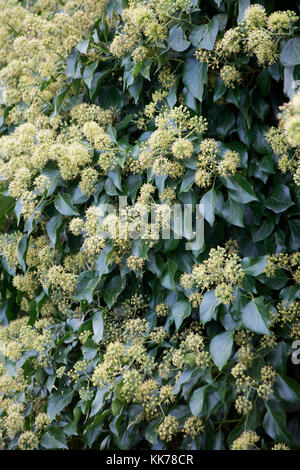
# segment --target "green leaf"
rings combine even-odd
[[[280,213],[285,211],[294,204],[292,200],[291,199],[290,191],[288,187],[282,184],[280,184],[273,187],[272,193],[270,197],[266,199],[266,207],[276,213]]]
[[[190,316],[191,312],[191,305],[189,301],[185,300],[178,300],[171,308],[172,316],[175,322],[176,328],[178,331],[180,327],[184,320],[185,319]]]
[[[214,316],[217,307],[220,303],[220,301],[215,297],[215,293],[214,289],[205,293],[201,302],[199,310],[200,317],[200,321],[204,324],[210,321]]]
[[[271,233],[272,233],[274,228],[274,224],[271,220],[265,219],[262,224],[258,227],[257,228],[255,227],[251,228],[251,232],[252,238],[254,243],[267,239]]]
[[[98,388],[94,399],[91,406],[90,417],[91,417],[97,414],[101,409],[103,405],[105,397],[107,396],[109,392],[108,393],[107,387],[102,387],[104,388]]]
[[[233,341],[233,331],[227,331],[216,336],[211,340],[210,347],[210,353],[214,362],[220,370],[226,365],[232,353]]]
[[[299,65],[300,63],[300,38],[299,36],[292,39],[290,39],[284,42],[283,43],[280,56],[280,61],[282,65],[287,66],[292,66]]]
[[[194,27],[190,33],[189,38],[194,46],[203,49],[209,50],[213,50],[217,35],[218,34],[219,26],[218,18],[215,16],[211,21],[204,25],[199,25],[201,26]]]
[[[70,87],[68,84],[55,98],[54,101],[54,114],[58,114],[61,106],[65,98]]]
[[[194,391],[191,397],[189,404],[193,416],[199,416],[202,410],[204,402],[205,394],[205,392],[208,386],[207,385],[198,388]]]
[[[185,34],[184,33],[181,27],[177,25],[173,25],[169,31],[169,45],[174,51],[181,52],[185,51],[190,45],[190,42],[186,40]]]
[[[71,201],[71,197],[69,194],[63,193],[65,194],[60,194],[55,197],[54,203],[55,207],[59,213],[65,216],[71,216],[75,215],[78,216],[79,214],[73,205]]]
[[[49,196],[53,194],[54,193],[61,178],[59,170],[53,169],[45,169],[40,173],[43,175],[47,176],[50,180],[50,186],[47,192],[47,196]]]
[[[55,248],[57,237],[57,232],[62,223],[62,218],[61,214],[57,214],[52,217],[46,225],[46,230],[50,240],[50,247]]]
[[[105,301],[109,308],[111,308],[116,301],[121,292],[123,291],[126,285],[126,280],[121,278],[121,276],[117,275],[116,275],[106,284],[102,290],[103,297]]]
[[[11,207],[12,209],[15,205],[15,201],[13,198],[4,196],[3,194],[0,194],[0,220],[2,220],[4,216]]]
[[[80,274],[80,275],[77,282],[75,290],[75,296],[77,300],[87,300],[88,303],[91,303],[93,299],[93,294],[96,287],[99,281],[99,278],[96,271],[85,271]]]
[[[183,193],[189,191],[194,183],[195,171],[191,170],[187,170],[184,176],[181,181],[181,185],[179,191],[179,193]]]
[[[267,262],[267,256],[265,255],[266,256],[255,257],[247,257],[242,260],[242,267],[246,275],[255,276],[257,276],[264,272]]]
[[[235,201],[230,197],[228,197],[228,200],[224,202],[223,206],[222,207],[222,211],[220,212],[220,216],[224,218],[228,223],[239,227],[244,227],[243,219],[244,217],[245,206],[241,203],[239,203]]]
[[[299,406],[300,404],[300,388],[298,383],[289,377],[282,374],[277,373],[276,384],[276,390],[281,399],[288,403],[292,403]]]
[[[24,258],[27,251],[28,244],[29,238],[28,240],[28,235],[26,235],[22,237],[18,245],[18,260],[20,265],[24,272],[26,271],[26,264]]]
[[[83,80],[86,85],[87,85],[88,89],[90,89],[92,84],[93,77],[96,69],[97,69],[98,65],[98,61],[96,61],[88,66],[84,71],[83,76]]]
[[[263,297],[258,297],[249,302],[246,306],[243,311],[242,317],[244,325],[249,329],[254,332],[260,334],[265,334],[269,335],[270,333],[268,326],[270,322],[269,311],[267,307],[265,306]]]
[[[215,102],[219,100],[226,92],[227,91],[227,87],[225,86],[224,82],[221,77],[217,77],[215,84],[214,90],[213,101]]]
[[[131,197],[132,202],[134,202],[136,198],[137,193],[142,184],[142,179],[141,175],[130,175],[127,180],[128,195]]]
[[[197,100],[202,101],[204,89],[204,86],[207,82],[207,72],[208,68],[206,63],[201,63],[193,57],[190,57],[185,60],[183,72],[183,82],[186,87],[193,97],[199,99]]]
[[[74,392],[74,390],[64,390],[60,391],[56,391],[51,394],[48,399],[47,409],[47,413],[51,421],[62,411],[70,404],[73,398]]]
[[[97,345],[102,340],[104,328],[103,311],[97,310],[99,311],[96,311],[93,317],[92,321],[94,336],[93,335],[93,340]]]
[[[214,223],[215,219],[215,209],[217,201],[217,194],[215,190],[211,189],[201,198],[200,203],[204,205],[204,217],[210,225],[212,227]]]
[[[42,437],[40,442],[41,446],[45,449],[51,450],[58,449],[68,449],[68,448],[65,435],[61,427],[55,426],[56,427],[51,427]]]
[[[250,5],[250,0],[238,0],[238,2],[239,8],[238,13],[239,11],[237,20],[239,24],[240,23],[243,21],[245,12],[246,10]]]
[[[228,110],[225,110],[222,114],[217,117],[216,126],[216,135],[222,139],[226,139],[225,138],[235,126],[235,114]]]
[[[175,274],[177,270],[177,265],[173,260],[169,259],[168,260],[168,261],[163,272],[163,274],[161,278],[161,284],[167,289],[175,291],[176,289],[176,285],[174,279]]]
[[[289,246],[290,250],[293,251],[297,251],[300,247],[300,220],[295,219],[291,219],[288,223],[290,231]]]
[[[268,402],[266,404],[268,410],[265,415],[263,421],[263,427],[266,433],[274,440],[278,442],[282,442],[288,445],[292,444],[291,443],[291,437],[288,432],[286,426],[286,415],[284,411],[280,406],[277,401],[273,400],[272,399],[272,403]]]
[[[224,185],[228,188],[228,192],[233,200],[239,203],[247,204],[252,201],[258,201],[258,200],[254,191],[251,183],[244,177],[238,173],[231,177],[224,179]]]

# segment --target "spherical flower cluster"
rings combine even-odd
[[[43,432],[49,427],[50,423],[50,417],[45,413],[39,413],[35,418],[34,424],[37,432]]]
[[[245,11],[244,16],[244,20],[248,29],[261,29],[265,27],[266,25],[267,20],[267,16],[265,8],[261,5],[257,4],[256,4],[249,6]]]
[[[141,271],[143,269],[145,261],[143,258],[138,257],[135,255],[131,255],[127,260],[127,265],[129,269],[135,272]]]
[[[207,122],[201,117],[191,116],[187,107],[180,105],[169,110],[165,109],[156,116],[155,123],[157,127],[146,142],[142,146],[138,161],[141,170],[145,170],[151,166],[153,171],[156,175],[167,175],[173,178],[179,178],[185,173],[185,169],[181,162],[182,160],[191,158],[193,151],[193,143],[187,138],[187,134],[201,135],[207,130]]]
[[[213,178],[218,176],[227,177],[236,173],[240,161],[240,157],[238,153],[234,151],[227,151],[221,156],[220,156],[218,144],[214,139],[209,138],[203,140],[200,146],[200,152],[197,159],[197,166],[198,168],[195,174],[195,183],[199,186],[203,188],[211,185]]]
[[[233,252],[224,247],[217,247],[217,249],[210,249],[209,258],[199,265],[194,265],[193,269],[191,274],[183,274],[180,281],[182,286],[187,289],[197,287],[202,293],[205,289],[209,290],[216,284],[215,294],[217,299],[222,303],[226,304],[231,303],[234,285],[240,284],[244,277],[244,272],[241,266],[241,262],[238,255],[234,250]]]
[[[225,86],[229,88],[234,88],[241,83],[242,79],[241,75],[239,71],[235,66],[231,65],[224,65],[220,71],[220,76],[224,82]]]
[[[15,106],[10,115],[10,119],[17,122],[24,121],[24,116],[34,121],[43,108],[45,102],[49,101],[67,84],[67,75],[61,72],[66,68],[66,62],[68,55],[74,46],[88,34],[90,26],[105,12],[106,0],[81,0],[77,3],[75,9],[73,0],[66,1],[63,6],[60,2],[44,2],[40,1],[32,3],[27,1],[26,6],[16,5],[16,2],[7,2],[0,17],[0,29],[1,33],[0,46],[0,55],[2,68],[0,72],[0,78],[5,88],[4,99],[8,106],[18,105],[22,103],[27,106]],[[49,83],[45,87],[45,82]]]
[[[284,130],[286,139],[289,145],[294,148],[296,147],[296,151],[300,144],[300,92],[294,94],[291,102],[281,108],[283,112],[282,111],[281,118],[281,124]]]
[[[38,436],[35,433],[31,431],[26,431],[20,435],[18,442],[18,448],[21,450],[33,450],[37,449],[39,442]]]
[[[160,439],[166,442],[171,442],[173,436],[177,433],[179,429],[179,425],[178,421],[175,416],[169,415],[167,415],[159,426],[157,430]]]
[[[185,420],[184,425],[182,431],[183,432],[185,437],[190,437],[194,439],[195,437],[203,432],[205,428],[203,420],[198,417],[192,416]]]
[[[161,303],[156,306],[155,311],[158,317],[167,317],[170,311],[170,308],[168,304],[164,303]]]
[[[258,387],[257,392],[258,396],[259,396],[265,400],[268,400],[269,397],[272,392],[272,387],[275,381],[276,377],[276,373],[272,367],[270,366],[264,366],[261,370],[261,382]]]
[[[248,450],[255,447],[259,440],[259,436],[253,431],[244,431],[233,443],[231,447],[232,450]]]
[[[158,0],[160,1],[146,3],[141,1],[133,2],[123,12],[122,16],[123,24],[110,45],[110,52],[117,57],[121,57],[129,52],[136,63],[142,62],[147,57],[151,54],[151,46],[157,46],[157,43],[167,38],[169,29],[176,21],[177,17],[188,13],[191,8],[191,4],[190,0]]]
[[[174,141],[174,142],[172,146],[172,153],[174,157],[180,160],[181,159],[190,159],[193,153],[193,144],[187,139],[183,138],[179,138]]]
[[[294,23],[298,20],[298,16],[292,11],[286,10],[288,11],[280,11],[272,13],[268,18],[267,23],[268,29],[272,32],[276,34],[282,34],[289,31]]]
[[[272,448],[271,450],[276,450],[274,451],[279,450],[279,451],[286,450],[290,450],[290,449],[286,444],[282,443],[276,443]]]
[[[281,39],[285,39],[286,35],[293,33],[293,25],[299,19],[294,12],[288,11],[273,12],[268,18],[265,8],[261,5],[255,4],[248,7],[245,11],[243,21],[236,26],[226,31],[221,39],[217,39],[213,50],[209,51],[205,49],[197,49],[195,54],[197,59],[201,62],[205,62],[214,69],[222,67],[220,75],[226,86],[232,88],[240,83],[243,75],[243,66],[239,60],[242,54],[250,57],[254,55],[259,66],[266,66],[271,65],[279,58],[279,43]]]
[[[249,52],[253,52],[257,59],[258,64],[262,66],[271,65],[276,62],[279,56],[279,53],[277,48],[270,33],[263,30],[254,29],[249,32],[247,39],[247,48]]]
[[[97,183],[99,176],[98,172],[94,168],[88,167],[83,170],[81,174],[81,180],[79,184],[79,186],[83,194],[88,196],[92,195],[95,190],[96,190],[95,185]]]

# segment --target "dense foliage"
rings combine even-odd
[[[0,0],[0,74],[2,118],[0,124],[0,258],[0,444],[5,449],[300,449],[300,367],[296,349],[300,347],[300,94],[295,94],[300,78],[300,26],[296,1],[260,0],[95,0]],[[186,225],[181,239],[172,225],[170,240],[159,236],[160,229],[169,229],[169,214],[172,204],[204,207],[204,242],[187,250],[187,246],[194,239],[191,225]],[[147,215],[155,202],[156,222],[143,234],[139,217]],[[119,208],[119,196],[127,197],[127,205]],[[130,237],[131,228],[144,236]]]

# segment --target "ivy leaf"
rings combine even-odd
[[[297,251],[300,247],[300,220],[292,219],[288,222],[290,233],[289,246],[291,251]]]
[[[268,410],[265,415],[263,421],[263,427],[266,433],[274,440],[278,442],[283,442],[290,446],[291,442],[291,437],[288,432],[286,426],[286,415],[284,411],[278,402],[274,400],[266,402],[266,406]]]
[[[183,193],[189,191],[194,183],[195,171],[188,169],[190,170],[187,170],[183,178],[182,179],[180,188],[179,193]]]
[[[265,255],[266,256],[255,257],[247,257],[242,260],[242,267],[246,275],[255,276],[257,276],[264,272],[267,262],[267,256]]]
[[[77,282],[75,290],[75,296],[77,300],[85,300],[89,303],[91,303],[93,299],[93,293],[99,281],[99,277],[95,271],[85,271],[80,274],[80,275]]]
[[[60,194],[55,197],[54,204],[55,207],[59,213],[65,216],[72,216],[76,215],[78,216],[79,214],[73,205],[71,200],[71,196],[69,194],[63,193],[65,194]]]
[[[215,219],[215,209],[217,201],[217,194],[215,190],[211,189],[201,198],[200,203],[204,205],[204,217],[210,225],[212,227],[214,223]]]
[[[65,435],[61,427],[55,426],[56,427],[53,426],[42,436],[40,444],[45,449],[51,450],[58,449],[68,449],[68,448]]]
[[[224,202],[223,206],[222,207],[222,211],[220,212],[220,216],[224,218],[228,223],[239,227],[244,227],[243,219],[244,217],[245,206],[242,204],[235,201],[230,197],[228,197],[228,200]]]
[[[199,416],[202,410],[205,396],[205,392],[208,386],[207,385],[198,388],[194,391],[191,397],[189,404],[193,416]]]
[[[292,403],[299,406],[300,404],[300,391],[299,384],[292,379],[282,374],[277,373],[276,382],[276,390],[278,394],[282,399],[283,400],[289,403]]]
[[[126,279],[118,275],[117,275],[110,279],[110,280],[104,287],[102,290],[102,294],[105,301],[109,308],[113,307],[112,306],[116,301],[121,292],[123,291],[126,285]]]
[[[193,57],[190,57],[185,60],[183,72],[183,82],[186,87],[193,97],[199,99],[197,100],[202,101],[204,89],[204,86],[207,82],[207,72],[208,68],[206,63],[201,63]]]
[[[162,285],[167,289],[175,291],[176,290],[176,286],[174,278],[175,274],[177,270],[177,265],[173,260],[169,259],[165,268],[163,272],[163,274],[160,280]]]
[[[86,68],[83,73],[83,80],[86,85],[87,85],[88,89],[90,89],[92,84],[93,77],[96,69],[97,69],[98,65],[98,61],[95,62],[91,64],[87,67]]]
[[[46,225],[46,230],[50,240],[50,247],[55,248],[57,237],[57,232],[62,223],[62,218],[61,214],[57,214],[52,217],[51,217],[49,221]]]
[[[294,204],[292,200],[291,201],[290,191],[288,187],[282,184],[280,184],[273,187],[272,193],[270,197],[266,199],[266,207],[276,213],[280,213],[283,212]]]
[[[60,391],[56,391],[51,394],[48,399],[47,409],[47,413],[51,421],[63,410],[70,404],[73,398],[74,392],[74,390],[64,390]]]
[[[216,336],[211,340],[210,347],[210,351],[212,358],[214,362],[220,370],[226,365],[232,353],[233,341],[233,331],[227,331]]]
[[[204,324],[210,321],[214,316],[217,307],[220,303],[220,301],[215,297],[215,293],[214,289],[205,293],[201,302],[199,310],[200,317],[200,321]]]
[[[180,327],[184,320],[185,319],[191,314],[191,305],[189,301],[185,300],[178,300],[171,308],[172,316],[175,321],[176,329],[178,331]]]
[[[203,49],[209,50],[213,50],[219,28],[219,22],[217,17],[215,16],[211,21],[204,25],[201,25],[194,28],[192,30],[190,33],[189,38],[194,46]]]
[[[238,12],[238,17],[237,19],[238,23],[242,22],[243,20],[246,9],[250,6],[250,0],[239,0],[238,2],[239,8]]]
[[[92,321],[94,336],[93,335],[93,340],[97,345],[102,340],[104,328],[103,311],[97,310],[99,311],[96,311],[93,317]]]
[[[70,87],[69,85],[65,87],[64,88],[54,99],[54,115],[58,114],[61,106],[65,98]]]
[[[292,66],[299,65],[300,63],[300,37],[298,36],[283,43],[280,56],[280,61],[283,66]]]
[[[251,233],[253,242],[255,243],[259,241],[267,239],[271,233],[272,233],[274,228],[274,224],[271,220],[267,219],[265,219],[262,224],[258,227],[255,227],[251,228]]]
[[[27,251],[28,244],[29,238],[28,240],[28,235],[24,235],[19,242],[18,247],[18,260],[21,267],[24,272],[26,271],[26,264],[24,258]]]
[[[185,35],[181,27],[177,25],[173,25],[169,31],[169,45],[174,51],[181,52],[185,51],[190,45],[190,42],[186,40]]]
[[[54,193],[61,178],[59,170],[53,169],[44,169],[41,173],[41,174],[46,176],[49,178],[50,182],[50,186],[47,192],[47,196],[49,196],[53,194]]]
[[[242,317],[245,327],[256,333],[269,335],[270,333],[268,326],[270,322],[269,311],[267,307],[265,306],[263,297],[258,297],[247,304],[243,311]]]
[[[235,202],[246,204],[252,201],[258,201],[258,200],[254,191],[251,183],[244,177],[238,173],[236,175],[224,179],[224,185],[228,188],[228,192],[233,200],[237,201]]]

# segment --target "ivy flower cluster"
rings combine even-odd
[[[214,178],[218,176],[223,177],[233,176],[236,172],[241,159],[237,151],[227,150],[222,156],[220,156],[218,143],[214,139],[208,138],[202,141],[200,145],[200,152],[197,157],[197,166],[198,168],[195,174],[195,181],[196,185],[202,188],[210,186]]]
[[[188,14],[192,7],[190,0],[159,0],[155,2],[145,2],[140,0],[136,0],[129,3],[129,6],[123,11],[122,18],[116,28],[116,33],[110,47],[110,52],[117,57],[121,57],[129,52],[135,63],[140,63],[156,54],[153,49],[157,47],[157,42],[166,40],[170,27],[181,17]]]
[[[185,171],[184,160],[188,160],[193,156],[194,150],[193,144],[189,137],[193,135],[200,136],[207,130],[207,121],[201,117],[195,116],[191,116],[187,107],[180,105],[170,110],[167,109],[158,114],[155,119],[156,129],[142,147],[140,153],[138,161],[139,167],[143,171],[151,167],[155,175],[167,175],[175,179],[184,175]]]
[[[249,74],[249,70],[245,67],[241,66],[240,58],[246,56],[250,58],[254,57],[257,63],[261,67],[266,67],[275,63],[279,56],[279,46],[281,39],[293,34],[293,25],[298,21],[298,16],[292,11],[285,11],[275,12],[268,16],[264,7],[259,4],[255,4],[248,7],[245,11],[243,21],[236,26],[226,31],[221,39],[217,40],[213,50],[199,49],[196,50],[196,58],[201,62],[206,62],[213,69],[220,69],[220,75],[226,87],[230,88],[234,88],[242,82]]]
[[[245,275],[241,265],[241,261],[236,251],[230,247],[221,247],[219,246],[215,249],[210,250],[208,259],[198,265],[194,265],[191,273],[184,273],[181,277],[181,285],[186,289],[190,289],[197,288],[202,296],[205,291],[208,291],[215,287],[214,292],[217,299],[224,304],[229,304],[233,298],[233,291],[235,286],[241,284],[242,281]]]
[[[22,6],[19,2],[11,1],[5,2],[0,18],[1,37],[0,62],[0,79],[4,92],[3,99],[5,106],[15,106],[10,115],[11,122],[19,123],[25,118],[30,119],[34,122],[41,113],[45,104],[50,102],[61,89],[69,84],[65,71],[67,57],[78,42],[86,37],[90,28],[105,11],[107,0],[80,0],[79,2],[67,1],[63,7],[60,1],[50,2],[31,2],[29,9]]]

